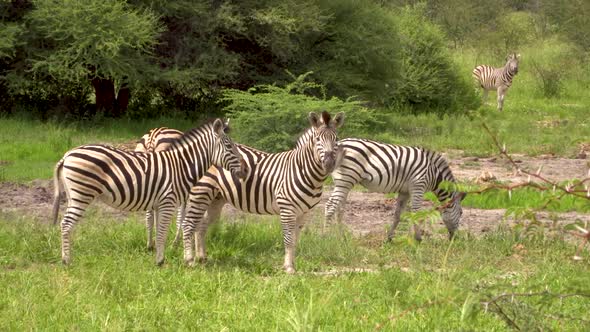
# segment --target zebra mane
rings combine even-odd
[[[171,146],[167,150],[171,150],[185,147],[187,145],[191,145],[196,137],[200,136],[208,131],[213,131],[213,124],[216,119],[212,119],[207,121],[199,127],[194,128],[190,129],[183,133],[183,135],[179,137],[173,142],[171,142]]]
[[[309,127],[300,135],[296,142],[296,144],[295,149],[299,149],[305,146],[314,135],[316,132],[316,128],[312,127]]]

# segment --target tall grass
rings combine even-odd
[[[60,247],[58,229],[22,217],[0,214],[0,330],[48,329],[53,330],[194,330],[326,330],[330,331],[383,329],[401,331],[444,330],[505,330],[508,325],[497,315],[484,311],[479,302],[501,293],[549,290],[553,292],[570,292],[590,282],[587,263],[577,263],[569,259],[575,250],[573,245],[558,240],[542,242],[514,236],[508,230],[499,230],[479,240],[462,234],[453,243],[441,238],[430,238],[418,245],[406,237],[397,238],[393,244],[382,246],[371,241],[318,233],[313,223],[302,236],[297,263],[300,272],[294,276],[285,275],[280,268],[283,254],[280,227],[278,221],[223,223],[208,236],[210,262],[192,269],[182,266],[181,251],[168,248],[166,264],[160,268],[153,263],[153,255],[144,249],[144,228],[139,215],[116,221],[92,213],[74,232],[73,264],[66,268],[59,263]],[[567,320],[560,322],[545,317],[545,313],[570,315],[588,319],[589,302],[574,297],[549,303],[539,309],[541,316],[529,318],[545,328],[582,329],[583,323]],[[462,314],[465,303],[475,301],[475,314]],[[364,267],[372,272],[351,273],[345,269]]]

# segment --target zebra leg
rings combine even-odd
[[[500,86],[497,90],[497,101],[498,105],[497,107],[498,111],[502,111],[503,109],[503,105],[505,96],[507,89],[506,87],[502,86]]]
[[[209,186],[201,185],[198,184],[192,188],[189,197],[186,207],[185,217],[182,225],[183,229],[184,262],[189,266],[194,266],[195,260],[193,249],[193,244],[196,240],[196,236],[195,231],[198,230],[200,231],[202,226],[200,224],[205,224],[205,231],[207,226],[204,216],[217,194],[218,190],[213,188],[213,185]],[[199,244],[195,243],[196,247],[202,245],[204,249],[204,238]]]
[[[206,243],[205,238],[209,223],[210,224],[218,221],[223,207],[226,203],[224,199],[215,199],[211,204],[207,212],[207,217],[202,219],[202,220],[197,226],[195,237],[195,245],[197,260],[200,262],[206,262],[207,258],[206,249]]]
[[[414,188],[411,192],[411,211],[416,212],[420,210],[422,206],[423,200],[424,190],[422,186],[417,187],[419,188]],[[420,223],[422,221],[418,221],[411,226],[414,232],[414,236],[416,240],[420,242],[422,239],[422,231]]]
[[[182,232],[182,226],[185,216],[186,206],[184,203],[182,206],[178,208],[178,210],[176,222],[176,232],[175,237],[173,242],[173,246],[175,249],[178,245]]]
[[[294,274],[296,272],[294,263],[296,247],[296,241],[298,233],[297,217],[295,212],[288,208],[281,208],[280,211],[281,225],[283,233],[283,239],[285,250],[284,262],[283,267],[286,273],[290,274]]]
[[[147,239],[147,249],[150,251],[154,249],[153,233],[154,219],[154,215],[152,210],[146,212],[146,219]]]
[[[64,265],[69,265],[71,261],[70,251],[71,251],[70,243],[71,239],[71,232],[74,226],[83,216],[90,202],[84,202],[80,200],[76,199],[77,200],[68,200],[68,206],[65,213],[60,225],[61,226],[62,248],[62,261]]]
[[[297,216],[296,221],[295,235],[294,242],[296,246],[298,242],[300,237],[300,234],[304,226],[305,222],[305,215],[302,215],[298,217]]]
[[[164,254],[167,235],[170,222],[175,211],[175,206],[172,203],[161,206],[155,211],[157,232],[156,233],[156,265],[161,266],[164,262]]]
[[[349,183],[340,185],[341,184],[336,185],[327,202],[325,208],[325,223],[329,223],[333,222],[334,217],[336,217],[336,221],[341,224],[344,207],[346,203],[347,197],[352,187],[353,186],[348,184]]]
[[[394,237],[395,231],[400,221],[401,215],[401,214],[405,208],[407,202],[410,196],[406,193],[399,193],[398,198],[396,202],[396,206],[394,214],[393,222],[389,231],[388,232],[387,237],[387,241],[391,241]]]

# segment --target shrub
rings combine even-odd
[[[275,152],[287,150],[293,148],[298,137],[309,125],[307,118],[309,112],[329,111],[332,116],[338,112],[344,112],[346,117],[345,123],[339,133],[341,137],[353,135],[362,136],[384,124],[379,115],[375,112],[364,107],[357,101],[344,101],[336,97],[326,99],[323,85],[306,81],[306,77],[311,73],[307,73],[297,77],[283,88],[273,85],[260,85],[245,91],[230,89],[224,90],[222,100],[226,102],[225,110],[231,118],[234,140],[268,152]],[[318,93],[323,97],[315,97],[304,94],[314,92]]]
[[[403,8],[398,17],[398,24],[401,35],[401,51],[402,71],[401,78],[396,86],[392,102],[410,105],[416,110],[434,109],[440,112],[446,112],[474,108],[477,104],[477,98],[467,77],[462,77],[445,44],[445,36],[442,31],[424,16],[424,5],[417,5],[412,7],[408,6]]]
[[[554,39],[549,39],[537,45],[534,59],[530,59],[532,70],[535,81],[536,88],[540,95],[547,98],[553,98],[560,97],[564,91],[563,86],[565,80],[571,73],[569,68],[580,68],[579,57],[571,55],[577,54],[575,47],[571,44]]]

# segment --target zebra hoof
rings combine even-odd
[[[191,267],[191,268],[195,266],[195,260],[193,259],[185,259],[185,264],[187,267]]]
[[[163,266],[164,262],[164,259],[160,260],[158,260],[156,261],[156,265],[159,267]]]
[[[384,242],[384,244],[388,244],[392,243],[394,235],[392,234],[390,234],[390,236],[389,234]]]
[[[285,273],[292,275],[296,273],[296,271],[294,267],[292,266],[286,266],[288,267],[284,267],[285,271]]]
[[[62,258],[62,264],[66,266],[70,265],[70,258]]]
[[[205,256],[203,257],[198,257],[196,260],[199,262],[197,263],[204,264],[207,262],[207,257]]]

